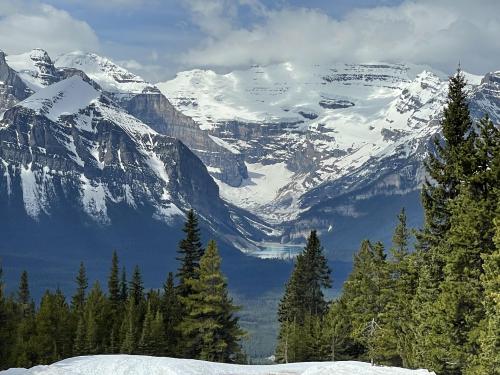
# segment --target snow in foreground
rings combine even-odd
[[[429,375],[434,373],[423,370],[410,370],[393,367],[373,367],[367,363],[349,361],[343,362],[322,362],[300,363],[281,365],[260,365],[256,366],[223,364],[193,360],[139,356],[119,355],[99,355],[97,356],[77,357],[64,360],[48,366],[37,366],[30,369],[12,369],[5,371],[0,371],[0,375],[99,375],[103,374],[122,375],[262,375],[327,375],[331,374],[338,375]]]

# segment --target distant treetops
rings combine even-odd
[[[72,356],[92,354],[123,353],[192,358],[224,362],[241,362],[245,359],[239,342],[244,334],[234,313],[238,310],[228,293],[227,281],[221,271],[221,259],[215,241],[210,241],[206,249],[202,247],[197,219],[193,211],[189,211],[184,227],[185,238],[180,242],[178,250],[179,269],[177,275],[177,286],[173,273],[168,273],[162,291],[153,289],[145,292],[139,266],[134,267],[131,279],[127,281],[125,269],[120,270],[117,252],[113,252],[106,293],[96,281],[88,291],[88,281],[84,264],[80,264],[76,280],[77,288],[69,304],[60,290],[45,293],[37,310],[30,296],[27,272],[22,272],[18,295],[6,297],[3,292],[2,273],[0,267],[0,369],[15,367],[28,367],[39,364],[47,364]]]

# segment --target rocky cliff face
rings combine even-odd
[[[182,140],[204,163],[214,177],[232,186],[239,186],[243,179],[247,177],[247,171],[241,153],[230,150],[216,142],[207,131],[202,130],[192,119],[184,115],[173,107],[166,97],[157,90],[152,92],[150,91],[124,98],[119,102],[127,111],[147,124],[160,133]]]
[[[247,178],[247,171],[241,154],[224,146],[222,141],[212,137],[190,118],[180,113],[156,87],[115,64],[109,60],[94,54],[75,52],[59,56],[56,60],[56,65],[61,69],[70,67],[85,72],[92,80],[96,82],[118,103],[130,113],[144,122],[161,134],[171,136],[180,140],[190,148],[207,166],[211,175],[232,186],[239,186],[243,179]]]
[[[0,51],[0,115],[18,102],[28,97],[32,92],[19,77],[15,71],[7,64],[4,52]]]
[[[275,229],[269,237],[280,243],[300,242],[312,227],[321,231],[326,244],[337,248],[344,259],[349,260],[360,239],[367,237],[391,240],[384,234],[391,232],[395,215],[401,207],[406,206],[414,225],[419,227],[421,215],[418,192],[424,177],[423,160],[429,151],[430,138],[439,134],[439,121],[447,90],[447,76],[430,68],[399,64],[341,64],[305,66],[287,63],[232,72],[223,76],[210,71],[196,70],[179,73],[175,79],[157,85],[178,109],[195,120],[205,129],[245,155],[249,176],[237,189],[219,181],[222,197],[252,212]],[[468,74],[471,112],[476,119],[487,113],[499,124],[500,94],[498,73],[490,73],[483,77]]]
[[[6,111],[0,125],[0,195],[14,207],[22,205],[27,215],[36,220],[55,214],[61,207],[70,206],[77,212],[84,213],[90,221],[103,225],[112,224],[112,212],[123,210],[138,211],[149,214],[151,218],[171,224],[183,219],[183,212],[190,207],[195,208],[214,231],[221,230],[227,233],[234,231],[226,206],[219,198],[218,189],[201,161],[184,145],[176,139],[159,134],[124,111],[78,76],[74,76],[40,90],[27,99]]]

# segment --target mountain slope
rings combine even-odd
[[[311,227],[320,230],[327,248],[334,248],[333,256],[347,260],[362,238],[366,237],[388,241],[395,216],[403,205],[408,209],[410,224],[418,226],[422,223],[418,192],[424,177],[423,161],[429,149],[430,139],[440,131],[438,122],[447,94],[447,76],[427,67],[399,64],[351,64],[305,65],[285,63],[236,71],[222,75],[209,71],[196,70],[179,73],[174,80],[156,84],[179,110],[199,122],[201,128],[222,139],[227,146],[244,154],[249,176],[240,186],[234,188],[218,180],[223,198],[251,212],[275,228],[270,240],[285,243],[301,242]],[[477,119],[487,111],[498,122],[500,92],[497,73],[489,73],[484,78],[468,74],[472,114]]]
[[[240,154],[227,149],[201,129],[193,120],[176,110],[165,96],[153,85],[109,60],[92,53],[74,52],[58,56],[54,64],[61,69],[73,68],[83,71],[94,81],[98,83],[106,92],[112,98],[130,113],[144,122],[160,133],[166,135],[180,139],[184,143],[209,167],[209,172],[214,176],[232,186],[238,186],[247,175],[246,167]]]
[[[75,375],[112,374],[118,375],[127,374],[143,375],[141,374],[190,375],[263,375],[267,374],[284,375],[324,375],[328,374],[345,375],[431,375],[432,373],[426,370],[411,370],[393,367],[373,366],[367,363],[350,361],[340,362],[320,362],[298,363],[278,365],[237,365],[208,362],[195,360],[125,355],[95,355],[97,356],[79,357],[64,360],[48,366],[37,366],[30,369],[12,369],[0,372],[3,375],[29,375],[33,374],[48,375],[62,374]]]

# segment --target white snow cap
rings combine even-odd
[[[78,76],[73,76],[44,88],[40,90],[17,105],[34,110],[53,121],[57,121],[60,116],[74,114],[80,110],[85,108],[93,101],[100,97],[101,93],[95,89]]]

